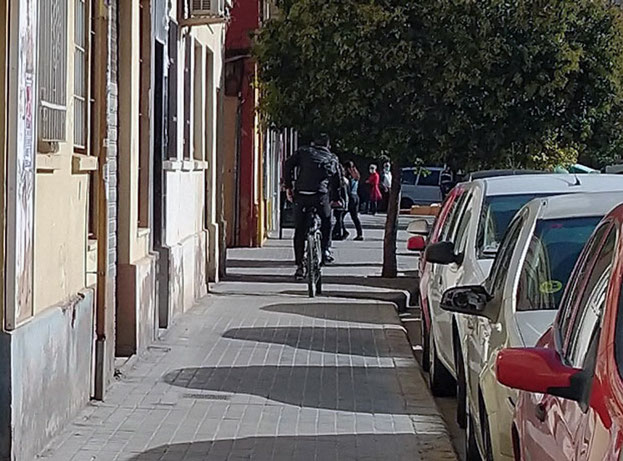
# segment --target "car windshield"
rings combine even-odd
[[[538,221],[527,251],[526,257],[521,271],[517,293],[517,311],[546,310],[553,310],[557,308],[573,268],[585,244],[600,221],[601,217],[583,217],[581,218],[568,218],[545,220]]]
[[[510,195],[486,197],[481,216],[478,235],[478,249],[481,258],[494,258],[504,234],[512,219],[521,207],[533,199],[540,196],[536,194],[524,194],[522,195]]]

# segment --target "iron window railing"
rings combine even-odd
[[[66,136],[67,72],[67,0],[39,0],[39,34],[38,38],[39,52],[39,116],[38,127],[39,141],[64,141]]]

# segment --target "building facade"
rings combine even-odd
[[[231,21],[227,32],[225,70],[225,131],[224,135],[225,171],[225,220],[227,224],[227,245],[245,247],[261,246],[270,232],[278,228],[279,219],[281,164],[292,137],[290,132],[275,132],[265,125],[258,111],[260,90],[257,79],[257,65],[252,56],[252,35],[274,12],[274,2],[261,0],[235,0],[231,12]]]
[[[115,359],[141,353],[174,318],[194,305],[208,290],[208,282],[218,277],[223,237],[221,156],[218,137],[224,130],[222,89],[227,3],[159,0],[19,0],[0,4],[0,48],[5,71],[1,76],[0,157],[0,251],[2,328],[0,332],[0,459],[30,459],[92,399],[104,399],[113,375]]]

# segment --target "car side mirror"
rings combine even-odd
[[[461,264],[463,260],[462,256],[457,256],[455,253],[454,243],[450,242],[440,242],[430,245],[426,248],[425,257],[427,262],[444,265],[448,265],[454,263]]]
[[[581,403],[587,401],[587,380],[584,371],[564,365],[560,356],[555,350],[546,348],[510,348],[500,351],[496,360],[496,375],[499,382],[508,387],[520,390],[550,395],[560,397]]]
[[[423,236],[419,235],[417,236],[413,236],[408,239],[407,244],[407,249],[410,251],[421,251],[425,250],[426,246],[426,240]]]
[[[473,286],[466,286],[450,288],[444,292],[441,302],[441,308],[447,311],[471,315],[486,316],[485,312],[487,304],[492,298],[485,288],[479,285]]]
[[[409,224],[407,228],[407,232],[411,234],[419,235],[428,236],[430,232],[430,226],[427,220],[421,219],[416,219]]]

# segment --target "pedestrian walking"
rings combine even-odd
[[[382,197],[382,205],[381,210],[386,211],[388,207],[390,191],[391,190],[392,180],[391,166],[390,162],[385,162],[380,177],[380,186]]]
[[[369,168],[369,172],[370,174],[367,180],[368,185],[370,190],[369,199],[369,212],[371,215],[375,215],[378,209],[378,203],[382,200],[382,196],[380,188],[380,177],[377,171],[377,167],[375,164],[371,164]]]
[[[359,241],[363,240],[363,235],[362,226],[359,217],[359,205],[360,207],[359,188],[360,174],[353,161],[348,161],[344,166],[349,185],[349,192],[348,211],[356,229],[357,235],[354,240]]]
[[[339,194],[339,201],[334,205],[333,212],[335,219],[335,223],[333,227],[332,239],[338,241],[346,239],[349,236],[344,224],[344,217],[348,210],[349,204],[349,182],[345,175],[344,167],[340,164],[339,168],[341,169],[342,182]]]

